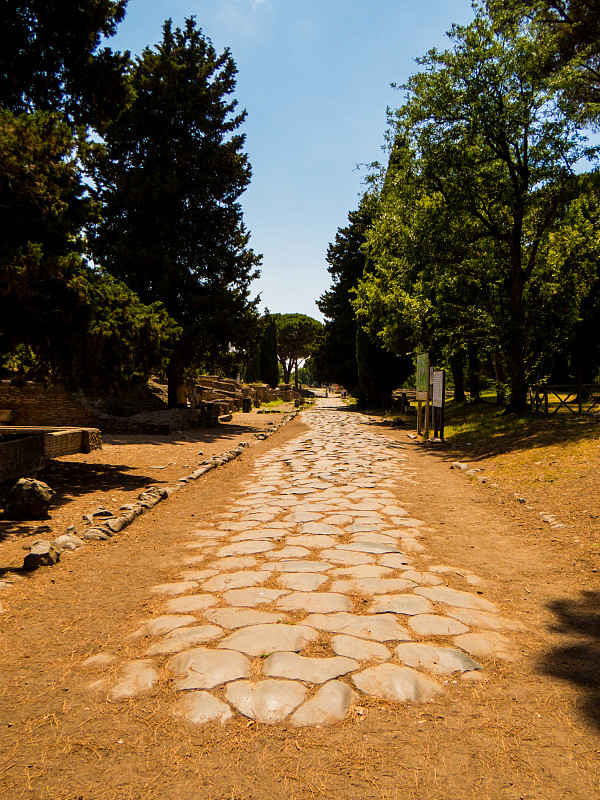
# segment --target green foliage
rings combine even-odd
[[[272,316],[267,312],[265,316],[264,324],[264,328],[260,343],[259,368],[259,377],[262,382],[268,384],[271,388],[276,388],[279,382],[278,349],[278,335],[276,322]]]
[[[82,132],[73,133],[67,123],[48,111],[16,115],[0,109],[0,226],[4,233],[0,248],[0,359],[39,379],[60,382],[70,388],[116,389],[148,377],[162,362],[178,331],[158,302],[147,308],[126,286],[88,266],[83,256],[85,244],[81,228],[97,214],[97,207],[87,191],[79,166],[88,156],[89,148]]]
[[[95,174],[104,208],[102,221],[95,234],[94,257],[112,274],[129,285],[145,303],[160,298],[169,313],[184,329],[170,381],[170,396],[185,367],[193,365],[228,373],[235,371],[251,341],[258,318],[255,301],[249,299],[249,284],[258,274],[256,267],[261,259],[248,247],[249,235],[244,228],[239,198],[249,182],[251,171],[243,149],[244,137],[236,133],[246,114],[236,112],[236,101],[229,99],[235,88],[236,67],[227,49],[221,56],[197,27],[193,19],[188,19],[183,30],[165,22],[162,41],[153,49],[146,49],[133,66],[130,78],[135,97],[129,107],[105,132],[106,154],[98,163]]]
[[[408,356],[400,357],[386,350],[372,341],[368,334],[359,325],[357,329],[356,342],[356,356],[359,382],[356,397],[361,407],[380,407],[384,409],[390,409],[392,390],[403,384],[413,370],[412,358]]]
[[[276,325],[278,342],[278,358],[283,371],[283,382],[289,384],[294,366],[297,370],[300,361],[303,361],[310,356],[312,344],[322,327],[322,323],[313,318],[303,314],[293,313],[295,314],[276,314],[272,315]]]
[[[312,357],[316,378],[322,382],[340,384],[352,392],[358,383],[355,345],[357,325],[355,312],[352,305],[353,293],[365,270],[366,260],[364,249],[367,231],[372,223],[377,203],[376,195],[366,193],[362,199],[358,209],[348,214],[348,226],[339,229],[327,252],[328,270],[332,277],[332,287],[322,295],[317,304],[327,319],[314,344]]]
[[[369,248],[376,265],[371,278],[368,274],[359,287],[356,310],[372,337],[380,334],[389,347],[399,339],[431,345],[449,358],[458,351],[485,343],[491,356],[501,349],[504,357],[497,373],[505,364],[511,391],[511,408],[522,411],[527,405],[527,375],[537,361],[536,347],[548,329],[553,305],[560,309],[559,296],[547,290],[556,280],[584,289],[589,271],[577,258],[558,276],[555,271],[559,261],[547,258],[555,234],[578,188],[573,168],[586,150],[573,119],[566,113],[545,71],[548,52],[525,25],[510,30],[498,28],[481,11],[470,26],[452,28],[453,47],[445,52],[432,51],[419,61],[423,69],[410,78],[406,103],[395,113],[390,134],[395,149],[382,192],[380,211],[369,235]]]
[[[595,0],[507,0],[488,0],[487,4],[495,22],[510,31],[523,24],[530,25],[535,41],[540,44],[546,54],[545,71],[568,104],[570,112],[578,116],[584,121],[592,121],[596,123],[600,120],[600,10]]]
[[[64,114],[71,123],[101,126],[118,113],[127,101],[128,93],[125,77],[129,54],[114,53],[108,47],[100,48],[101,39],[114,34],[118,23],[123,19],[127,0],[62,0],[58,2],[43,0],[11,0],[0,4],[0,106],[17,113],[34,109]]]

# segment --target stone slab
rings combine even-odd
[[[388,614],[378,615],[358,615],[341,612],[332,614],[312,614],[305,618],[304,623],[310,627],[337,633],[343,633],[357,637],[381,642],[386,641],[410,641],[411,637],[406,630],[399,625],[395,618]]]
[[[232,589],[245,588],[259,585],[270,579],[272,572],[262,569],[260,570],[244,570],[215,576],[203,583],[201,587],[204,592],[223,592]]]
[[[470,630],[465,625],[457,620],[442,615],[430,614],[419,614],[411,617],[408,621],[410,628],[416,633],[421,636],[440,636],[457,635],[466,633]]]
[[[276,652],[266,658],[263,664],[262,674],[269,677],[285,678],[318,684],[324,683],[338,677],[342,676],[359,668],[359,663],[353,659],[341,656],[316,658],[301,656],[294,652]]]
[[[291,573],[280,575],[277,580],[279,584],[287,589],[304,592],[310,592],[315,591],[329,580],[328,576],[316,573]]]
[[[163,595],[175,595],[182,594],[195,588],[199,585],[194,581],[181,581],[177,582],[160,584],[151,587],[150,591],[152,594]]]
[[[340,634],[332,637],[331,642],[332,648],[336,655],[343,656],[361,661],[382,661],[389,660],[392,654],[384,645],[378,642],[369,641],[351,636]]]
[[[253,656],[262,656],[284,651],[289,652],[300,651],[310,642],[318,638],[317,631],[305,625],[289,625],[281,623],[255,625],[240,629],[231,634],[220,642],[218,648],[237,651]]]
[[[269,604],[273,602],[283,595],[288,593],[287,591],[261,587],[255,587],[246,589],[229,590],[223,593],[222,598],[230,605],[237,606],[252,607],[263,604]]]
[[[395,652],[400,661],[408,666],[419,669],[424,669],[437,675],[447,675],[455,673],[476,670],[481,666],[464,652],[458,649],[418,643],[405,643],[396,647]]]
[[[352,602],[345,596],[341,594],[322,592],[304,592],[298,591],[281,598],[276,603],[277,608],[284,611],[305,611],[309,613],[328,613],[353,610]]]
[[[214,721],[224,724],[234,716],[229,706],[218,699],[208,692],[202,691],[192,691],[187,693],[177,701],[173,708],[173,715],[183,718],[192,723],[199,725]]]
[[[274,565],[275,570],[281,572],[297,573],[314,572],[324,572],[331,568],[332,564],[322,561],[298,560],[284,560]]]
[[[287,614],[269,612],[260,610],[240,608],[220,608],[208,611],[203,615],[209,621],[228,629],[234,629],[261,624],[269,624],[282,621],[287,618]]]
[[[234,556],[249,555],[266,552],[274,549],[275,545],[269,541],[250,540],[248,541],[243,541],[222,546],[217,551],[217,556],[221,557]]]
[[[217,598],[210,594],[201,594],[199,595],[189,595],[173,598],[166,603],[166,610],[172,613],[190,613],[204,610],[217,603]]]
[[[168,662],[169,669],[179,678],[173,683],[176,690],[203,689],[210,689],[227,682],[247,678],[250,674],[250,660],[240,652],[230,651],[212,650],[202,647],[198,647],[175,656]]]
[[[467,633],[454,637],[453,641],[456,645],[470,654],[477,657],[487,658],[494,658],[505,661],[510,661],[514,660],[516,654],[516,650],[514,646],[507,638],[496,632],[492,631],[487,631],[484,633]]]
[[[306,689],[299,683],[295,681],[279,680],[263,680],[254,683],[249,681],[239,681],[229,684],[226,688],[225,697],[241,714],[262,723],[275,724],[282,722],[290,713],[302,703],[306,696]]]
[[[341,550],[327,549],[321,551],[320,556],[325,558],[333,564],[339,564],[351,566],[365,565],[375,563],[375,558],[371,555],[364,553],[343,551]]]
[[[185,649],[220,637],[223,633],[222,629],[214,625],[202,625],[186,628],[182,628],[174,630],[159,642],[152,644],[145,652],[146,655],[156,655],[177,653]]]
[[[366,694],[394,702],[426,702],[432,699],[442,691],[440,686],[432,680],[407,667],[398,666],[391,664],[384,664],[377,666],[371,667],[351,677],[357,688]]]
[[[296,727],[307,726],[326,725],[335,723],[344,719],[353,703],[358,699],[358,695],[349,688],[344,682],[332,680],[320,688],[318,692],[295,711],[289,720]]]
[[[408,615],[426,614],[433,611],[433,606],[426,598],[417,596],[413,594],[388,594],[386,595],[376,595],[367,608],[367,613],[374,614],[392,613]]]
[[[120,669],[120,677],[116,684],[110,689],[108,694],[110,699],[115,700],[122,700],[149,692],[158,681],[160,676],[155,664],[152,660],[142,659],[123,663]]]

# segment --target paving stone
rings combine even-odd
[[[223,633],[222,629],[213,625],[202,625],[185,628],[177,629],[160,641],[150,646],[145,652],[146,655],[154,655],[178,653],[182,650],[220,637]]]
[[[327,562],[321,561],[297,560],[284,560],[274,565],[275,570],[281,572],[303,573],[306,572],[323,572],[331,568],[331,564]]]
[[[453,606],[463,608],[476,609],[485,611],[496,612],[497,608],[493,603],[475,594],[470,593],[446,587],[439,586],[437,587],[427,587],[415,589],[415,593],[426,597],[431,600]]]
[[[166,610],[172,613],[189,613],[201,611],[214,605],[219,601],[212,594],[201,594],[199,595],[188,595],[171,599],[166,604]]]
[[[305,534],[300,534],[296,535],[288,535],[286,538],[286,544],[289,545],[306,547],[312,549],[320,549],[332,546],[337,543],[337,539],[329,536],[320,536]]]
[[[275,652],[263,661],[262,674],[269,677],[285,678],[320,684],[349,673],[359,668],[359,663],[353,659],[340,656],[316,658],[301,656],[294,652]]]
[[[360,542],[354,542],[335,545],[335,549],[344,551],[348,551],[360,553],[377,554],[398,553],[402,552],[394,545],[371,541],[364,541]]]
[[[224,724],[234,716],[229,706],[218,699],[208,692],[202,691],[192,691],[183,695],[173,707],[173,714],[178,717],[181,717],[194,724],[205,724],[212,721],[217,721]]]
[[[276,608],[286,611],[294,611],[294,610],[318,613],[328,613],[353,610],[352,602],[348,598],[341,594],[322,592],[306,592],[298,591],[281,598],[276,603]]]
[[[81,667],[93,669],[101,669],[118,663],[119,659],[117,656],[107,652],[101,652],[86,659],[81,663]]]
[[[267,558],[275,560],[278,559],[286,559],[286,560],[303,558],[305,556],[310,555],[311,551],[307,548],[299,546],[286,546],[279,550],[273,551],[267,554]]]
[[[404,570],[412,568],[412,561],[404,554],[385,554],[378,559],[378,563],[383,566],[384,566],[399,570]]]
[[[270,604],[283,595],[289,593],[283,590],[256,587],[256,588],[229,590],[223,593],[222,598],[230,605],[235,606],[252,607],[263,604]]]
[[[202,581],[207,579],[215,575],[219,574],[219,570],[211,568],[210,569],[196,570],[185,570],[180,573],[184,578],[197,581]]]
[[[331,614],[312,614],[305,618],[303,623],[313,628],[338,633],[343,633],[357,637],[381,642],[386,641],[409,641],[411,638],[407,631],[399,625],[395,618],[388,614],[378,615],[358,615],[342,612]]]
[[[282,621],[288,618],[286,614],[269,612],[259,610],[239,608],[220,608],[210,610],[203,615],[206,619],[228,629],[235,629],[260,624],[268,624]]]
[[[416,596],[413,594],[390,594],[388,595],[377,595],[366,609],[368,613],[374,614],[393,613],[408,615],[426,614],[433,611],[433,605],[425,598]]]
[[[385,575],[389,575],[393,572],[392,568],[369,564],[350,567],[340,567],[331,571],[331,574],[337,577],[344,576],[352,578],[377,578]]]
[[[168,666],[171,672],[178,677],[174,684],[175,689],[179,690],[198,689],[210,689],[227,682],[250,677],[250,660],[240,652],[231,651],[213,650],[202,647],[198,647],[175,656],[170,660]]]
[[[447,675],[457,672],[462,672],[476,670],[481,666],[461,650],[447,647],[438,647],[434,645],[415,643],[400,644],[395,649],[396,654],[401,661],[408,666],[420,669],[425,669],[437,675]]]
[[[275,545],[270,541],[266,540],[265,541],[252,540],[248,541],[243,541],[222,546],[217,552],[217,556],[224,557],[230,556],[247,555],[266,552],[274,549]]]
[[[225,697],[239,712],[245,716],[267,724],[276,724],[282,721],[303,702],[306,696],[306,689],[299,683],[295,681],[279,680],[263,680],[258,682],[242,681],[237,681],[228,685],[225,691]]]
[[[336,655],[343,656],[361,661],[369,661],[373,660],[384,661],[391,658],[391,653],[386,647],[378,642],[373,642],[342,634],[333,636],[331,640],[331,646]]]
[[[337,536],[342,536],[346,533],[342,528],[332,525],[325,524],[321,522],[311,522],[300,525],[300,530],[302,534]]]
[[[421,572],[411,569],[403,571],[402,576],[405,579],[412,580],[417,583],[423,585],[428,585],[432,586],[441,585],[445,582],[438,576],[425,572]]]
[[[467,625],[481,627],[493,630],[512,630],[516,631],[525,630],[525,626],[519,622],[506,617],[478,610],[453,608],[451,607],[445,610],[447,615],[460,621]]]
[[[174,629],[190,625],[193,622],[197,621],[197,617],[190,615],[163,615],[145,622],[142,629],[146,633],[152,635],[164,635]]]
[[[377,666],[371,667],[351,677],[357,688],[366,694],[395,702],[426,702],[432,699],[442,691],[438,684],[408,667],[397,666],[392,664],[384,664]]]
[[[252,556],[228,556],[230,557],[221,558],[210,562],[211,567],[216,568],[214,574],[218,574],[217,570],[222,571],[242,569],[254,566],[258,563],[257,559]]]
[[[323,515],[313,511],[299,510],[295,510],[285,517],[285,522],[298,523],[304,523],[316,521],[321,519]]]
[[[327,576],[315,573],[290,573],[281,575],[276,579],[280,585],[291,590],[305,592],[312,592],[318,589],[330,579]]]
[[[375,563],[375,558],[371,555],[360,552],[353,552],[331,549],[321,550],[320,556],[335,564],[339,564],[351,566],[365,565]]]
[[[122,700],[149,692],[157,682],[160,676],[155,664],[152,660],[144,659],[133,661],[123,663],[120,670],[120,678],[114,686],[110,689],[108,694],[110,699],[115,700]]]
[[[268,580],[271,576],[271,572],[262,569],[255,571],[244,570],[215,576],[202,584],[203,591],[210,592],[221,592],[233,589],[244,588],[259,585]]]
[[[151,587],[150,591],[152,594],[165,595],[177,595],[192,590],[198,586],[197,582],[193,581],[182,581],[179,582],[159,584]]]
[[[358,699],[358,695],[349,688],[344,682],[333,680],[321,687],[317,693],[293,713],[290,719],[291,724],[299,727],[304,726],[328,725],[343,720],[346,716],[350,708]]]
[[[331,592],[350,593],[355,593],[369,595],[383,593],[402,592],[408,589],[414,588],[418,585],[412,581],[406,580],[402,578],[359,578],[355,579],[337,579],[332,582],[331,587]]]
[[[337,526],[351,524],[353,521],[354,517],[344,514],[333,514],[326,518],[321,521],[325,524]]]
[[[253,656],[261,656],[284,651],[289,652],[300,651],[310,642],[318,638],[317,631],[305,625],[290,625],[281,623],[255,625],[238,630],[221,641],[218,646],[221,649],[234,650]]]
[[[264,526],[260,529],[256,529],[248,532],[240,533],[230,538],[230,543],[234,544],[251,541],[258,541],[262,542],[267,541],[275,543],[279,543],[284,537],[287,531],[286,527],[280,528],[278,522],[276,527]]]
[[[430,614],[419,614],[411,617],[408,621],[410,628],[416,633],[421,636],[437,636],[456,635],[468,632],[469,629],[462,623],[456,620],[442,615]]]
[[[516,653],[515,646],[507,638],[496,632],[490,631],[483,633],[467,633],[454,637],[453,642],[459,647],[474,656],[494,658],[506,661],[510,661],[514,660]]]
[[[397,538],[386,534],[368,532],[370,533],[355,533],[352,537],[352,543],[374,543],[390,545],[397,549]]]

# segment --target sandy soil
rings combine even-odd
[[[221,424],[215,428],[180,430],[166,436],[121,435],[103,434],[103,449],[89,453],[66,456],[52,460],[38,476],[56,492],[50,510],[50,518],[44,521],[16,522],[5,520],[0,515],[0,569],[21,567],[25,550],[36,539],[51,539],[65,532],[69,525],[81,530],[88,525],[83,522],[83,516],[102,506],[114,512],[123,504],[133,502],[141,492],[150,486],[170,486],[176,484],[178,479],[190,474],[203,460],[236,447],[240,442],[256,443],[255,435],[280,424],[281,418],[294,409],[293,403],[283,403],[272,409],[253,410],[249,413],[236,412],[231,422]]]
[[[226,507],[257,456],[302,432],[301,415],[264,442],[258,442],[237,460],[202,477],[106,543],[93,544],[69,556],[55,567],[30,574],[1,596],[5,611],[0,617],[0,796],[9,800],[269,800],[273,797],[402,800],[594,800],[600,797],[600,599],[592,549],[574,547],[572,529],[552,529],[512,496],[512,487],[489,489],[448,468],[453,455],[414,444],[408,452],[421,482],[402,491],[402,500],[437,530],[429,549],[436,561],[462,565],[486,579],[485,595],[527,628],[515,636],[521,654],[517,662],[491,664],[489,681],[476,685],[453,684],[442,699],[425,705],[394,706],[376,701],[342,724],[322,729],[271,727],[240,720],[223,728],[183,726],[169,715],[170,693],[160,691],[128,703],[112,703],[86,688],[92,678],[79,667],[84,658],[106,648],[125,657],[138,655],[139,646],[125,638],[140,619],[149,615],[158,603],[147,591],[158,580],[172,577],[170,542],[185,524],[208,522]],[[170,445],[152,451],[151,461],[160,467],[175,457],[166,453]],[[407,443],[406,432],[380,428],[383,435]],[[93,492],[80,494],[92,506],[100,497]],[[120,496],[107,486],[103,502]],[[229,449],[214,440],[217,451]]]

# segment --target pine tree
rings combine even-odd
[[[153,49],[146,49],[134,65],[130,80],[135,97],[129,108],[105,131],[106,155],[98,164],[96,175],[104,208],[104,220],[97,232],[94,246],[96,257],[110,273],[127,283],[145,302],[162,300],[169,314],[183,327],[183,335],[169,367],[169,399],[174,402],[177,388],[187,367],[233,370],[247,346],[251,327],[257,323],[256,302],[249,298],[249,284],[258,274],[259,257],[248,247],[249,235],[243,224],[239,198],[250,181],[251,172],[247,157],[242,151],[244,136],[236,132],[245,119],[245,112],[236,113],[237,102],[229,98],[235,87],[236,66],[228,50],[219,55],[191,17],[182,29],[173,29],[169,19],[163,27],[163,40]]]

